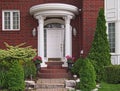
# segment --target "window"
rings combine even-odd
[[[4,10],[2,13],[2,25],[3,23],[2,28],[4,30],[20,30],[20,12],[17,10]]]
[[[110,51],[113,53],[115,53],[115,23],[108,23],[108,34],[110,47]]]
[[[48,24],[44,27],[47,28],[64,28],[64,25],[59,23],[51,23],[49,24]]]

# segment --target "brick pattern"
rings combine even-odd
[[[96,27],[96,23],[99,9],[102,8],[103,8],[104,4],[104,0],[83,0],[82,16],[82,23],[83,27],[82,25],[83,29],[82,28],[83,32],[83,36],[82,43],[83,47],[82,47],[84,51],[84,56],[83,54],[84,57],[87,56],[88,53],[92,44],[93,38],[94,38],[94,34]]]
[[[32,30],[33,28],[37,28],[38,24],[37,20],[33,18],[34,17],[30,15],[29,10],[31,6],[32,8],[32,6],[44,3],[65,3],[74,5],[78,7],[81,7],[81,0],[80,1],[78,0],[11,0],[13,1],[7,0],[1,0],[0,3],[0,12],[2,12],[2,10],[20,10],[20,31],[12,31],[14,32],[8,31],[2,31],[2,23],[0,22],[0,48],[5,48],[4,42],[6,42],[12,45],[16,45],[21,43],[26,42],[27,45],[31,45],[34,47],[32,48],[37,48],[37,36],[35,37],[32,36]],[[79,47],[79,42],[78,42],[74,41],[74,40],[78,40],[79,41],[79,35],[78,33],[77,37],[73,37],[73,51],[73,56],[78,57],[79,55],[79,51],[78,53]],[[77,30],[79,34],[79,24],[80,26],[79,19],[80,19],[78,15],[75,20],[72,20],[71,25],[77,29]],[[1,20],[2,18],[2,16],[0,13],[0,21],[3,21]],[[75,22],[77,21],[78,23]]]
[[[43,68],[41,69],[39,74],[37,75],[41,78],[70,78],[71,77],[71,73],[67,70],[67,68],[62,67],[63,62],[47,62],[47,66],[48,64],[47,68]]]
[[[0,22],[0,48],[5,48],[4,42],[8,42],[9,44],[16,45],[21,43],[26,42],[27,45],[32,45],[33,48],[37,48],[37,36],[35,37],[32,36],[32,32],[33,28],[37,28],[38,24],[37,20],[33,18],[34,17],[30,15],[29,10],[32,6],[44,3],[64,3],[71,4],[76,6],[83,11],[79,11],[79,15],[77,15],[75,19],[71,22],[72,27],[75,27],[77,31],[77,36],[73,36],[72,54],[76,59],[79,58],[80,54],[80,50],[84,49],[84,55],[81,55],[85,57],[88,53],[92,43],[94,35],[94,33],[96,25],[96,20],[99,8],[103,7],[103,4],[104,0],[11,0],[0,0],[0,12],[2,12],[2,10],[20,10],[20,31],[12,31],[14,32],[8,31],[2,31],[2,22]],[[0,13],[0,21],[2,21],[2,16]]]

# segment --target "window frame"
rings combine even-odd
[[[109,24],[114,24],[114,51],[111,51],[111,46],[110,47],[110,53],[112,54],[116,53],[115,49],[116,51],[116,45],[115,47],[116,43],[115,44],[116,40],[115,38],[116,34],[116,31],[115,33],[116,30],[115,31],[116,28],[116,23],[114,22],[108,22],[107,27],[108,25],[108,30],[107,28],[108,32],[107,30],[108,34],[108,37],[109,45],[111,45],[110,43],[109,32]],[[112,40],[113,40],[113,39],[112,38]]]
[[[20,10],[2,10],[2,31],[19,31],[20,29]],[[4,20],[5,15],[5,12],[10,12],[10,29],[5,29],[5,23],[4,25],[5,19]],[[17,12],[18,14],[18,29],[14,29],[13,26],[13,20],[14,22],[13,17],[13,12]]]

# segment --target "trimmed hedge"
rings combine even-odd
[[[96,78],[96,75],[94,67],[91,62],[88,58],[84,59],[83,58],[79,58],[74,64],[72,68],[72,73],[78,75],[79,79],[80,77],[80,81],[81,82],[77,83],[76,87],[77,89],[81,89],[83,91],[90,91],[96,87],[96,80],[95,82]]]
[[[104,13],[104,9],[102,9],[104,8],[100,9],[97,19],[96,31],[95,32],[94,39],[92,45],[92,46],[88,55],[88,57],[91,61],[91,62],[93,65],[95,69],[96,73],[96,77],[97,77],[96,81],[99,82],[100,82],[104,79],[103,74],[104,76],[103,68],[104,70],[104,66],[108,66],[111,65],[111,59],[110,50],[109,43],[107,38],[106,29],[106,23]]]
[[[111,66],[106,66],[105,69],[104,75],[105,81],[109,83],[116,84],[120,83],[120,65],[113,65]]]
[[[77,74],[75,75],[79,76],[79,72],[82,66],[82,64],[84,59],[83,58],[79,58],[74,64],[71,70],[73,74]]]
[[[80,68],[82,68],[79,72],[80,77],[80,81],[79,86],[80,84],[80,89],[83,91],[90,91],[96,87],[96,83],[95,79],[96,81],[96,76],[94,68],[92,64],[89,59],[86,58],[86,59],[82,61],[82,66],[81,64],[82,67]]]
[[[11,64],[11,66],[7,74],[7,79],[8,77],[7,82],[9,91],[24,91],[25,87],[24,76],[24,71],[22,67],[17,60],[15,62],[14,60]]]

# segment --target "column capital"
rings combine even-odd
[[[68,15],[66,16],[64,16],[63,19],[67,20],[68,18],[70,21],[73,17],[74,16]]]
[[[66,24],[70,24],[70,22],[73,17],[69,15],[65,16],[64,19]]]
[[[43,20],[47,18],[46,17],[41,15],[37,15],[39,16],[34,17],[39,20]]]
[[[47,17],[41,16],[37,16],[36,19],[38,19],[38,24],[43,24],[44,23],[44,19]]]

